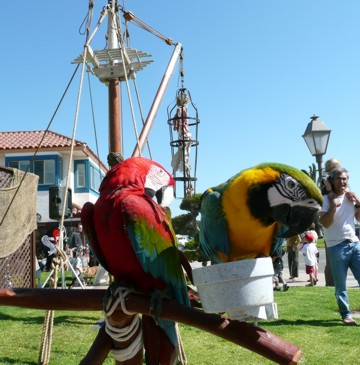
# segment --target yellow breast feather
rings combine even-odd
[[[276,227],[276,223],[269,226],[265,226],[257,219],[252,216],[248,204],[248,190],[256,183],[267,183],[276,180],[280,173],[270,168],[259,169],[253,168],[244,171],[232,181],[228,187],[224,192],[223,197],[223,209],[225,213],[228,224],[228,230],[231,252],[230,261],[246,258],[252,258],[263,255],[268,256]]]

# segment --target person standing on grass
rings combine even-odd
[[[353,319],[350,309],[346,285],[347,273],[349,267],[360,286],[360,243],[355,231],[355,227],[354,218],[360,222],[360,199],[357,194],[348,190],[349,173],[344,167],[338,167],[331,171],[329,178],[332,188],[333,194],[328,194],[324,195],[324,202],[320,214],[320,221],[324,228],[324,235],[335,286],[335,295],[339,309],[340,314],[344,325],[357,325]]]
[[[51,271],[52,267],[52,262],[57,253],[57,248],[58,240],[60,235],[60,231],[57,227],[57,226],[47,231],[47,233],[46,234],[42,236],[41,240],[43,244],[45,253],[47,255],[46,264],[44,270],[45,271]]]
[[[283,285],[283,292],[288,291],[289,287],[283,277],[282,272],[284,267],[282,258],[285,253],[285,250],[281,247],[279,247],[273,254],[271,257],[273,262],[274,273],[273,277],[274,289],[275,291],[279,291],[281,290],[280,285],[281,282]]]
[[[72,234],[72,236],[70,246],[71,249],[74,249],[74,257],[76,257],[78,252],[82,249],[83,245],[82,234],[83,228],[81,223],[79,223],[76,228],[76,229]]]
[[[79,286],[80,283],[77,282],[78,279],[77,279],[76,275],[77,275],[79,279],[83,285],[86,285],[85,279],[83,277],[84,269],[83,262],[83,258],[84,252],[81,248],[77,250],[77,254],[75,259],[73,262],[73,269],[75,270],[76,274],[75,276],[74,271],[72,274],[72,283],[70,284],[70,288],[74,287],[75,286]]]
[[[319,253],[317,248],[314,242],[314,236],[309,232],[305,234],[303,239],[304,243],[302,250],[302,253],[304,257],[306,272],[309,276],[310,282],[305,286],[312,286],[316,285],[317,281],[317,275],[316,271],[317,261],[317,257]]]
[[[295,281],[298,279],[299,273],[299,245],[301,241],[301,239],[300,235],[296,235],[290,237],[286,239],[287,244],[288,266],[290,275],[289,279]]]

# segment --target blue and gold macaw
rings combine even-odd
[[[224,183],[209,189],[203,194],[201,202],[200,245],[200,260],[204,261],[211,259],[212,263],[219,263],[268,256],[281,245],[284,238],[304,232],[316,219],[322,203],[322,195],[316,184],[308,175],[293,167],[278,163],[264,163],[242,171]]]

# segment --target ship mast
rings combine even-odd
[[[108,81],[108,98],[109,120],[109,153],[121,153],[122,151],[121,141],[120,122],[120,90],[118,78],[110,78]],[[118,48],[118,44],[117,31],[118,27],[117,22],[117,18],[113,15],[117,13],[115,8],[116,4],[116,0],[112,0],[109,3],[113,11],[111,13],[108,17],[107,48],[109,50]],[[116,61],[110,59],[109,65],[113,67]]]
[[[86,44],[84,53],[77,57],[72,63],[86,63],[90,72],[95,75],[98,79],[108,87],[108,149],[109,153],[108,160],[110,167],[115,164],[118,158],[122,158],[124,148],[121,144],[121,135],[120,104],[121,82],[125,82],[128,84],[129,79],[134,79],[137,72],[142,70],[153,61],[149,59],[150,54],[134,49],[125,47],[125,43],[122,38],[120,21],[118,15],[118,0],[109,0],[108,4],[104,9],[98,23]],[[90,44],[103,20],[107,15],[108,21],[107,32],[106,36],[107,40],[106,49],[93,51]]]
[[[117,0],[109,0],[93,33],[89,38],[86,47],[86,51],[73,61],[73,63],[81,63],[85,61],[92,74],[97,76],[99,80],[107,85],[108,89],[108,127],[109,155],[116,155],[107,157],[111,168],[110,160],[114,157],[114,165],[116,162],[117,158],[123,158],[124,148],[121,144],[122,139],[121,132],[121,93],[120,82],[126,82],[129,95],[128,81],[131,79],[135,80],[136,73],[142,70],[153,61],[149,59],[150,54],[129,47],[125,47],[125,43],[122,37],[121,26],[118,15],[119,7]],[[156,32],[158,36],[165,41],[166,44],[174,46],[174,49],[149,112],[142,128],[140,136],[136,136],[137,140],[133,150],[132,157],[141,156],[164,95],[182,49],[181,43],[174,44],[171,39],[167,38]],[[91,47],[90,43],[106,14],[108,18],[107,35],[107,44],[105,49],[98,51],[93,51]],[[130,12],[126,12],[122,9],[126,21],[134,22],[150,30],[151,28],[137,18]]]

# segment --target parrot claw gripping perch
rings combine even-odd
[[[156,324],[158,324],[162,309],[162,301],[165,297],[163,293],[164,292],[158,291],[160,290],[155,290],[151,296],[150,311],[151,316],[154,318]]]

